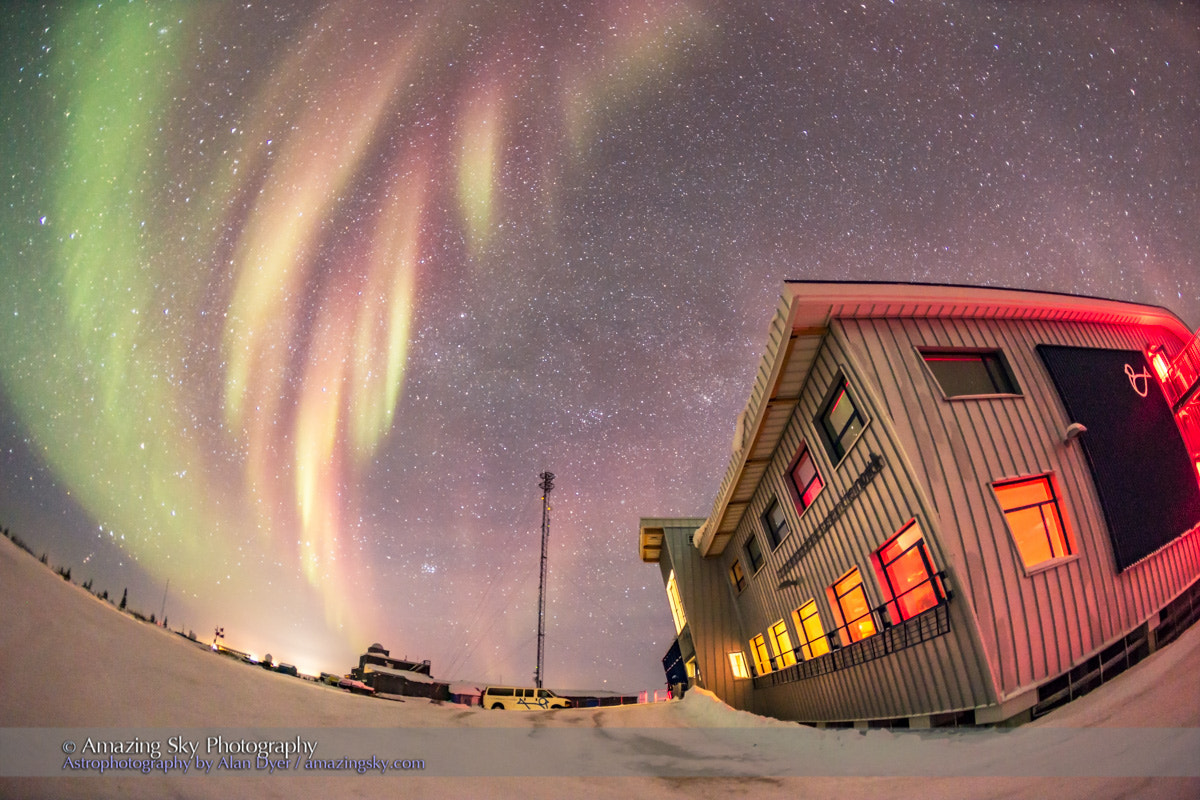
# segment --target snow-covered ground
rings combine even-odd
[[[138,622],[62,579],[5,540],[0,543],[0,797],[515,797],[519,798],[742,797],[980,798],[1043,797],[1086,800],[1123,797],[1200,798],[1200,627],[1093,693],[1028,726],[1009,731],[821,731],[737,711],[700,690],[675,703],[529,713],[495,712],[415,699],[389,703],[258,669],[209,652],[165,630]],[[208,774],[192,759],[188,772],[106,772],[103,776],[64,777],[65,742],[128,740],[136,736],[141,742],[160,741],[165,759],[171,738],[198,743],[199,755],[217,762]],[[423,770],[317,771],[290,757],[287,770],[260,769],[255,754],[230,756],[251,763],[251,769],[220,769],[219,754],[205,754],[209,735],[231,740],[302,742],[315,746],[314,758],[351,757],[342,767],[366,760],[422,759]]]

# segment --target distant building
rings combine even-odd
[[[782,718],[831,725],[926,726],[1028,719],[1089,690],[1171,640],[1200,614],[1200,336],[1162,307],[1028,291],[932,285],[788,282],[783,293],[748,405],[737,421],[732,457],[708,518],[642,518],[639,533],[641,558],[660,566],[678,636],[664,663],[735,707]]]
[[[354,677],[361,680],[368,666],[376,666],[428,675],[430,674],[430,662],[426,660],[419,662],[409,660],[405,658],[390,658],[390,651],[386,649],[379,643],[375,643],[369,646],[367,653],[360,656],[359,667],[351,671]]]
[[[390,657],[390,652],[377,642],[368,647],[368,652],[360,657],[359,666],[351,670],[351,676],[374,689],[377,693],[421,697],[439,700],[450,700],[449,683],[434,680],[431,676],[429,660],[419,662]]]

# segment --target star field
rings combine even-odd
[[[637,559],[638,516],[707,514],[725,466],[735,418],[747,398],[782,279],[892,280],[1013,286],[1160,304],[1200,325],[1200,14],[1191,3],[718,3],[618,0],[596,3],[297,3],[20,5],[3,11],[0,316],[0,522],[76,576],[157,613],[204,636],[219,624],[229,645],[319,671],[343,672],[376,640],[401,656],[430,660],[438,678],[528,682],[534,669],[541,511],[538,473],[553,471],[546,685],[632,691],[658,687],[673,629],[657,569]]]

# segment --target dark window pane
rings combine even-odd
[[[773,549],[779,545],[782,540],[789,533],[784,513],[777,500],[773,500],[763,516],[763,522]]]
[[[826,446],[832,460],[836,462],[842,458],[864,428],[863,418],[854,404],[847,390],[846,383],[842,379],[820,416],[820,426]]]
[[[947,397],[958,397],[1017,393],[1014,383],[998,353],[994,352],[974,353],[941,351],[921,353]]]
[[[756,536],[752,534],[746,543],[745,550],[752,574],[762,566],[763,560],[761,549]]]

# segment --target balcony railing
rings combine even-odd
[[[945,572],[940,572],[886,603],[872,609],[868,613],[826,633],[823,638],[828,645],[830,652],[801,661],[804,645],[791,651],[797,662],[777,669],[778,657],[770,657],[772,672],[753,675],[755,689],[808,679],[872,661],[950,632],[949,605],[952,593],[945,588]],[[897,624],[892,623],[888,607],[898,607],[898,601],[905,595],[928,586],[932,586],[937,601],[935,605]],[[843,633],[849,642],[849,626],[857,626],[869,616],[877,633],[846,645],[842,645]]]

